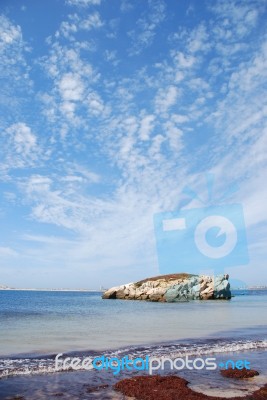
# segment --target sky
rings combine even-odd
[[[208,205],[207,175],[214,178],[213,197],[216,203],[233,184],[239,188],[227,201],[227,205],[237,203],[243,206],[250,260],[248,264],[226,267],[225,272],[249,285],[267,284],[266,246],[267,230],[267,131],[266,127],[267,105],[267,23],[266,0],[193,0],[13,0],[0,0],[0,208],[0,283],[14,287],[59,288],[91,288],[108,287],[160,274],[153,221],[154,214],[176,210],[183,206],[189,209]],[[184,187],[190,187],[202,199],[202,203],[185,193]],[[181,263],[175,272],[184,271]]]

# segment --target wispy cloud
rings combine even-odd
[[[153,42],[159,26],[164,20],[166,16],[165,12],[166,6],[164,0],[155,0],[157,1],[148,0],[148,11],[143,14],[136,22],[136,26],[137,28],[128,32],[129,37],[132,39],[132,45],[129,50],[129,55],[137,55],[141,53],[144,49],[150,46]]]
[[[260,13],[264,11],[265,5],[265,1],[260,0],[252,1],[247,1],[243,3],[237,2],[236,0],[232,0],[227,3],[221,0],[209,5],[210,10],[213,11],[216,16],[217,21],[214,27],[214,33],[218,39],[226,40],[231,42],[242,39],[249,34],[256,25]]]
[[[99,5],[101,4],[101,0],[65,0],[66,4],[71,6],[86,7],[95,5]]]
[[[176,104],[177,101],[178,91],[177,87],[173,86],[170,86],[166,89],[159,89],[155,102],[156,111],[160,113],[165,113],[171,107]]]
[[[87,32],[93,29],[97,29],[103,27],[104,23],[101,19],[100,15],[97,11],[84,18],[80,15],[76,14],[72,14],[68,15],[68,20],[61,23],[59,30],[55,32],[55,37],[58,38],[61,36],[72,41],[76,40],[75,39],[75,34],[82,31]]]
[[[1,142],[3,154],[0,165],[0,170],[5,174],[10,170],[14,170],[20,168],[32,167],[36,164],[38,159],[41,160],[44,156],[41,149],[38,144],[37,140],[37,136],[32,132],[30,127],[23,122],[19,122],[8,127],[2,134]]]
[[[16,152],[24,157],[28,157],[33,155],[36,150],[37,146],[36,140],[36,136],[32,133],[30,128],[24,123],[18,123],[9,127],[6,131],[7,134],[11,136],[11,141],[13,141],[15,149]]]
[[[13,117],[20,113],[23,107],[24,103],[23,99],[24,91],[31,92],[32,88],[32,82],[30,78],[29,71],[30,69],[26,61],[26,55],[30,50],[23,38],[21,27],[15,24],[4,15],[0,15],[0,70],[1,84],[0,105],[2,110],[0,118],[0,129],[4,129],[14,120],[11,118],[7,119],[6,117],[10,112],[9,110],[11,106],[13,110],[12,113]]]

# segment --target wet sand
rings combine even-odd
[[[125,392],[125,394],[114,389],[114,385],[118,384],[120,380],[133,378],[138,379],[144,375],[144,371],[122,371],[119,375],[114,375],[112,370],[105,370],[99,371],[93,370],[91,371],[61,372],[48,374],[26,375],[2,378],[0,381],[0,400],[8,400],[15,399],[32,400],[63,399],[84,400],[88,399],[119,400],[131,398]],[[176,382],[177,386],[176,394],[182,393],[184,397],[166,397],[166,399],[196,400],[207,399],[205,400],[222,399],[238,399],[242,398],[249,399],[262,400],[267,399],[267,394],[262,389],[267,383],[267,372],[263,362],[266,358],[266,352],[251,352],[245,352],[225,355],[226,358],[241,359],[245,358],[250,360],[254,369],[259,370],[259,375],[245,380],[237,379],[230,379],[222,376],[221,370],[210,371],[202,370],[191,371],[185,370],[177,372],[168,370],[161,371],[161,377],[165,376],[179,378]],[[156,377],[147,373],[146,378],[150,379]],[[192,393],[197,393],[198,397],[192,397]],[[258,390],[257,397],[253,397]],[[190,382],[186,387],[185,382]],[[128,393],[133,395],[133,391]],[[257,364],[259,368],[255,368]],[[262,392],[258,392],[261,388]]]

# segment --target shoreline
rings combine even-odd
[[[131,378],[141,376],[153,376],[157,375],[164,376],[175,376],[187,380],[189,383],[188,387],[194,391],[209,396],[217,396],[223,399],[229,397],[247,395],[263,387],[267,382],[267,376],[266,349],[263,351],[258,349],[232,353],[231,352],[223,354],[225,359],[231,358],[237,360],[245,357],[252,361],[252,368],[259,371],[260,375],[253,378],[238,381],[223,377],[218,369],[214,371],[200,370],[187,370],[175,371],[167,368],[157,371],[151,375],[142,371],[122,371],[116,377],[111,370],[67,371],[30,375],[12,376],[0,379],[0,400],[13,399],[17,396],[21,396],[21,399],[29,400],[44,399],[55,399],[59,397],[63,399],[74,399],[78,400],[85,399],[127,399],[113,389],[113,385],[125,378]]]
[[[152,357],[169,357],[173,358],[180,357],[195,357],[199,356],[206,357],[212,357],[215,353],[219,358],[224,358],[226,354],[236,354],[247,351],[260,351],[267,352],[267,346],[266,325],[258,327],[246,330],[242,335],[238,334],[239,330],[220,331],[216,333],[196,338],[191,337],[173,340],[166,340],[155,342],[145,342],[138,344],[123,345],[114,347],[98,348],[71,349],[65,350],[59,348],[47,351],[35,350],[23,352],[0,354],[0,380],[3,376],[3,370],[10,372],[4,376],[12,377],[27,374],[34,374],[52,372],[51,368],[54,364],[54,358],[57,354],[62,353],[62,358],[69,357],[92,357],[92,358],[104,355],[109,358],[116,357],[122,358],[126,356],[132,358],[149,356]],[[258,366],[254,366],[256,370]]]

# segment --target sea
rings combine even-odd
[[[232,291],[232,300],[223,300],[193,301],[177,303],[162,303],[141,301],[103,300],[100,292],[34,291],[1,290],[0,295],[0,399],[10,399],[20,396],[25,399],[44,399],[48,398],[77,399],[98,398],[115,399],[124,398],[113,391],[112,386],[118,380],[133,374],[128,371],[123,371],[115,376],[112,370],[97,371],[93,369],[88,371],[55,371],[55,356],[60,353],[65,357],[119,357],[168,357],[173,359],[179,357],[216,357],[217,363],[229,360],[248,360],[252,368],[260,372],[259,376],[245,382],[227,380],[221,376],[220,371],[194,370],[185,369],[176,374],[187,379],[194,390],[210,395],[229,397],[234,395],[239,396],[252,392],[267,382],[267,290],[256,290]],[[168,370],[158,372],[168,374],[174,372]],[[135,371],[136,375],[142,371]]]

